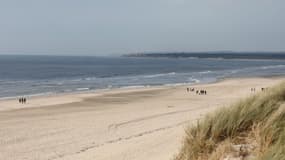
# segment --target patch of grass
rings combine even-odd
[[[254,137],[252,137],[256,140],[258,151],[258,158],[264,160],[270,159],[273,160],[278,160],[285,159],[285,107],[281,107],[285,99],[285,82],[264,92],[257,94],[230,106],[219,110],[214,113],[207,116],[195,125],[186,129],[186,134],[180,153],[176,156],[175,160],[204,160],[208,159],[217,153],[217,148],[221,148],[218,146],[228,140],[234,141],[238,141],[238,137],[246,135],[248,137],[250,133],[255,132]]]

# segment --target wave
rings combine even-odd
[[[88,90],[91,88],[76,88],[77,91],[81,91]]]
[[[6,100],[15,99],[21,97],[31,97],[29,98],[34,97],[47,96],[56,94],[56,92],[41,92],[43,93],[28,94],[20,95],[10,96],[0,97],[0,100]]]
[[[175,72],[171,72],[169,73],[165,73],[157,74],[142,76],[145,78],[154,78],[158,77],[167,76],[175,75],[177,73]]]
[[[88,77],[86,78],[81,79],[83,80],[90,81],[98,79],[97,77]]]
[[[234,74],[246,72],[251,71],[260,72],[261,74],[263,73],[258,70],[262,70],[275,69],[285,68],[285,65],[270,65],[266,66],[252,67],[243,68],[239,69],[228,70],[224,70],[225,73]]]
[[[208,70],[206,71],[199,72],[197,73],[204,74],[212,73],[212,71]]]
[[[125,86],[119,87],[122,89],[131,89],[144,88],[149,87],[149,85],[135,85],[131,86]]]
[[[245,69],[250,70],[262,70],[273,69],[284,68],[285,66],[285,65],[269,65],[265,66],[253,67],[246,68],[242,70],[247,70]]]
[[[270,65],[268,66],[264,66],[260,68],[263,69],[269,69],[280,68],[284,68],[285,66],[285,65]]]
[[[188,79],[189,82],[199,83],[202,82],[198,79],[192,78],[193,77],[189,78]]]
[[[171,86],[169,87],[181,86],[189,84],[189,83],[185,83],[187,82],[183,83],[173,83],[163,84],[163,86]],[[191,84],[192,83],[190,83],[190,84]]]

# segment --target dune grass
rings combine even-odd
[[[283,83],[266,91],[257,94],[230,106],[221,109],[207,116],[202,120],[196,123],[197,124],[186,129],[186,135],[181,149],[179,153],[175,158],[175,160],[196,160],[221,159],[222,153],[218,152],[227,152],[231,150],[230,144],[238,144],[244,143],[243,141],[250,138],[254,140],[255,144],[255,149],[254,151],[255,159],[268,160],[280,160],[285,159],[285,83]]]

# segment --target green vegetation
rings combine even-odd
[[[252,147],[251,151],[239,149],[239,157],[245,157],[251,155],[251,159],[266,160],[280,160],[285,159],[285,82],[264,92],[255,95],[239,102],[229,107],[223,108],[207,116],[195,125],[186,129],[186,134],[180,153],[175,158],[175,160],[216,160],[223,159],[234,151],[233,146],[238,146],[242,145]]]

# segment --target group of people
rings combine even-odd
[[[269,89],[268,88],[261,88],[261,91],[265,91]]]
[[[257,90],[255,88],[251,88],[251,92],[255,92]]]
[[[251,88],[251,92],[255,92],[256,90],[256,88]],[[265,91],[269,89],[267,88],[261,88],[261,91]]]
[[[24,104],[27,102],[27,99],[23,97],[22,97],[20,98],[19,99],[19,103]]]
[[[196,94],[201,95],[207,95],[207,91],[205,90],[196,90]],[[187,88],[187,92],[194,92],[195,90],[195,88]]]
[[[207,91],[205,90],[198,90],[197,89],[196,94],[203,95],[207,95]]]
[[[195,88],[187,88],[187,92],[191,92],[195,91]]]

